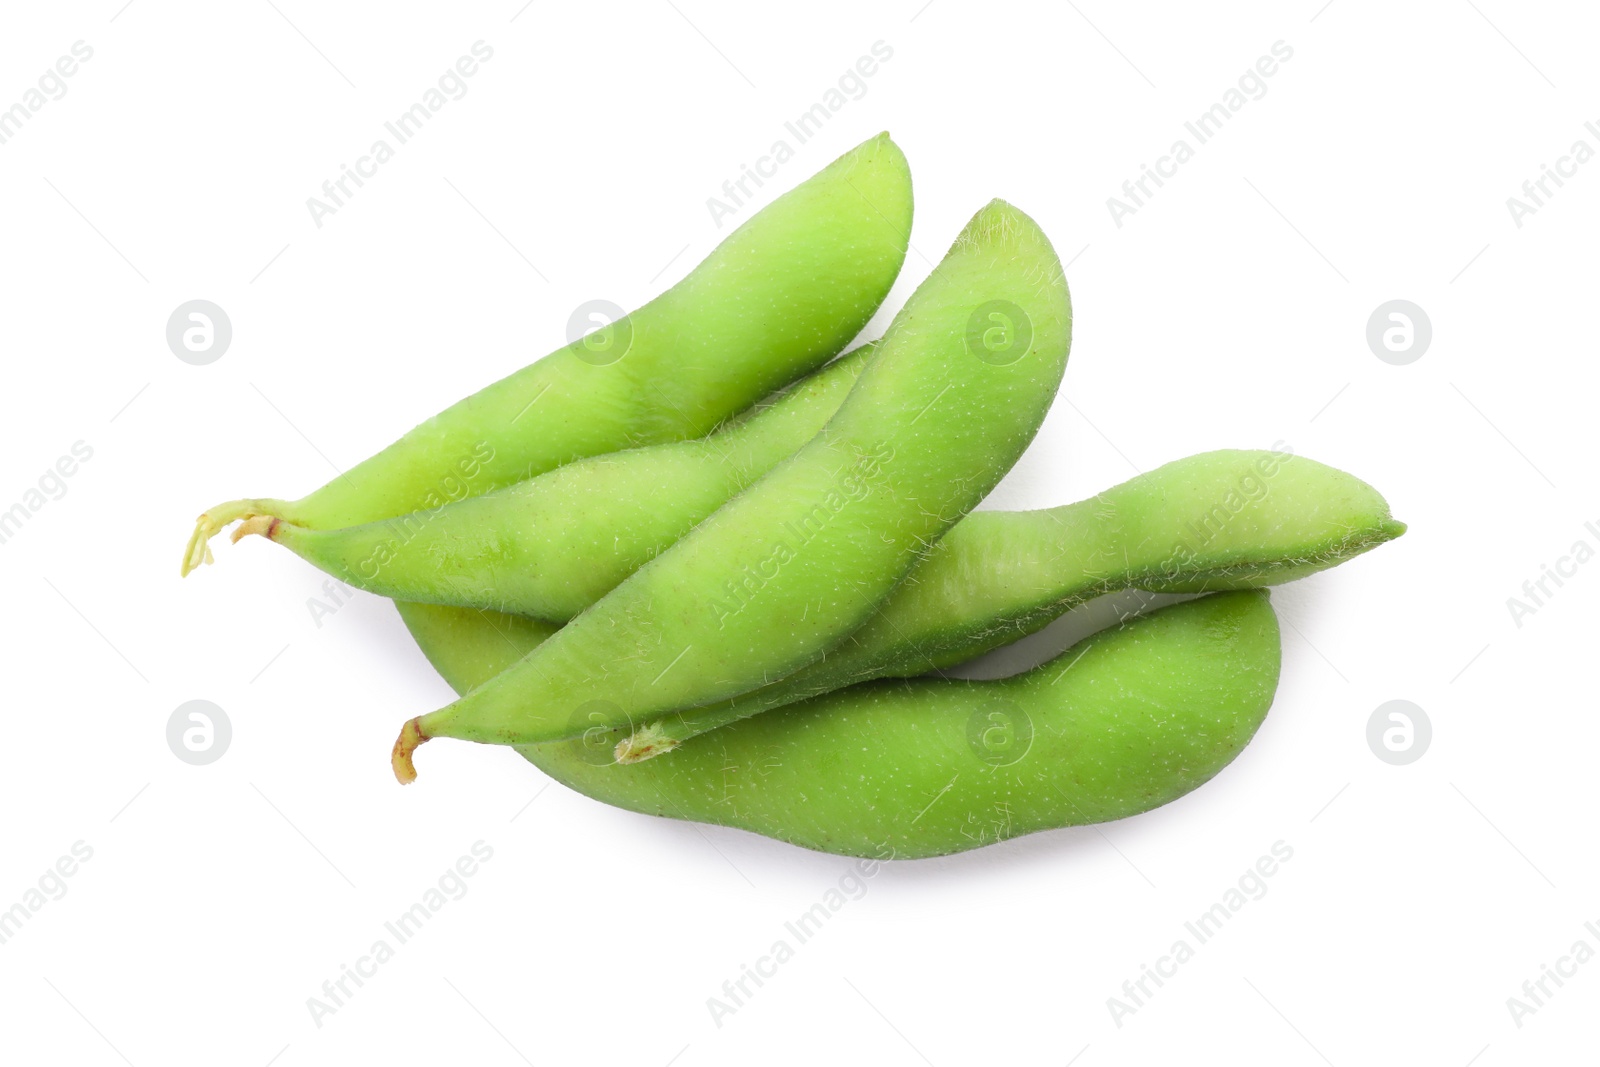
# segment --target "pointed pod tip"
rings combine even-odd
[[[1048,240],[1033,219],[1016,206],[1001,198],[993,198],[972,216],[956,239],[956,245],[992,246],[999,245],[1016,248],[1042,244],[1048,248]]]
[[[868,138],[844,153],[839,159],[859,159],[868,160],[884,158],[896,161],[903,169],[906,165],[903,152],[893,139],[888,131],[884,130],[873,136]]]

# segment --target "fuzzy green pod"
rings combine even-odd
[[[1210,779],[1244,749],[1271,705],[1281,665],[1278,626],[1264,591],[1215,594],[1168,607],[1089,637],[1047,664],[1002,681],[913,680],[864,684],[729,725],[686,741],[672,757],[630,767],[610,764],[608,734],[597,730],[599,745],[583,740],[519,746],[518,751],[551,777],[588,796],[631,811],[737,827],[820,851],[879,859],[911,859],[951,854],[1038,831],[1123,818],[1168,803]],[[548,625],[525,619],[503,633],[482,613],[411,604],[401,611],[427,657],[459,693],[480,685],[550,633]]]
[[[631,763],[667,752],[683,740],[718,726],[866,680],[885,677],[910,677],[952,666],[1037,631],[1073,606],[1101,594],[1129,588],[1178,593],[1253,588],[1279,584],[1331,567],[1395,538],[1405,531],[1375,488],[1345,472],[1287,452],[1220,450],[1172,462],[1075,504],[1030,512],[976,512],[962,521],[929,554],[865,625],[824,659],[774,682],[719,704],[682,712],[648,725],[619,745],[618,758]]]
[[[814,662],[865,622],[926,550],[990,491],[1033,439],[1058,389],[1070,345],[1071,310],[1058,258],[1045,235],[1027,215],[997,199],[975,214],[945,257],[896,316],[843,405],[816,438],[569,624],[518,665],[447,707],[407,722],[394,747],[392,761],[401,782],[416,777],[410,754],[424,741],[441,736],[497,744],[532,743],[572,736],[597,719],[618,727],[735,696]]]
[[[221,504],[200,515],[184,556],[183,574],[211,558],[208,539],[235,520],[264,516],[318,529],[346,527],[434,508],[453,499],[490,492],[584,457],[642,445],[697,437],[838,353],[865,325],[892,287],[907,250],[912,212],[910,173],[903,154],[885,133],[850,151],[746,221],[684,279],[629,315],[484,388],[417,426],[392,444],[300,500],[244,499]]]
[[[865,344],[706,437],[590,457],[501,490],[427,511],[342,529],[316,530],[261,516],[242,522],[233,535],[261,534],[351,586],[393,599],[489,609],[564,623],[595,602],[817,434],[843,402],[864,367],[873,347]]]

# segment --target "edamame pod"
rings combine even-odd
[[[418,743],[440,736],[498,744],[532,743],[572,736],[594,720],[622,726],[735,696],[814,662],[866,621],[927,548],[989,492],[1032,440],[1059,386],[1069,347],[1071,311],[1059,260],[1045,235],[1028,216],[998,199],[976,213],[944,259],[898,313],[844,404],[816,438],[573,621],[519,664],[447,707],[406,723],[391,757],[400,781],[415,779],[411,755]]]
[[[506,488],[432,510],[342,529],[315,530],[259,515],[236,528],[234,539],[253,533],[264,535],[351,586],[394,599],[492,609],[563,623],[591,605],[734,496],[808,442],[836,412],[860,374],[873,347],[866,344],[707,437],[591,457]]]
[[[910,174],[903,155],[885,133],[855,148],[750,218],[684,279],[631,314],[492,384],[421,424],[392,444],[300,500],[246,499],[225,503],[202,513],[184,555],[183,574],[211,559],[208,539],[235,520],[264,515],[319,529],[340,528],[421,511],[518,482],[576,459],[646,444],[697,437],[833,356],[860,331],[886,296],[905,258],[912,213]]]
[[[1074,605],[1104,593],[1129,588],[1166,592],[1199,592],[1276,585],[1335,565],[1399,536],[1404,530],[1378,491],[1351,475],[1284,451],[1224,451],[1199,454],[1163,466],[1079,503],[1035,512],[975,512],[955,527],[884,603],[875,617],[822,660],[766,686],[711,707],[688,710],[649,725],[618,745],[619,760],[632,763],[669,751],[681,740],[721,725],[865,680],[884,677],[911,677],[957,664],[1039,630]]]
[[[1167,607],[1093,635],[1044,666],[998,682],[927,680],[867,683],[723,727],[685,743],[671,758],[627,768],[609,764],[609,740],[595,747],[582,740],[519,746],[518,751],[554,779],[597,800],[636,812],[737,827],[819,851],[879,859],[942,856],[1038,831],[1123,818],[1166,804],[1209,780],[1243,750],[1270,708],[1281,665],[1278,625],[1264,592],[1225,592]],[[533,647],[545,625],[526,620],[509,636],[478,612],[416,605],[401,609],[422,650],[457,692],[469,691],[513,664],[520,648]]]

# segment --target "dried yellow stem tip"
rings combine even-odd
[[[406,722],[393,747],[391,762],[397,780],[404,785],[415,781],[417,775],[413,760],[413,754],[417,747],[430,739],[420,728],[420,718],[414,718]]]

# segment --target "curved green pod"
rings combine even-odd
[[[1252,588],[1283,583],[1339,564],[1404,533],[1383,497],[1368,484],[1335,468],[1282,451],[1221,450],[1174,461],[1078,503],[1033,512],[976,512],[957,525],[883,604],[876,616],[819,662],[763,687],[715,705],[680,712],[644,727],[619,746],[618,757],[628,763],[668,752],[680,741],[721,725],[866,680],[884,677],[910,677],[949,667],[1038,631],[1073,606],[1101,594],[1131,588],[1173,593]]]
[[[608,739],[595,746],[582,740],[518,746],[518,751],[551,777],[599,801],[648,814],[733,826],[824,852],[881,859],[913,859],[954,853],[1037,831],[1120,819],[1163,805],[1206,782],[1231,761],[1251,739],[1271,705],[1280,669],[1279,628],[1264,591],[1218,593],[1161,609],[1090,637],[1043,666],[1002,681],[922,680],[868,683],[732,724],[685,742],[672,757],[634,766],[609,764]],[[524,619],[511,634],[496,632],[494,621],[469,610],[408,604],[401,611],[426,655],[457,692],[467,692],[515,663],[519,648],[534,648],[550,626]]]
[[[392,444],[300,500],[242,499],[203,512],[185,552],[183,574],[211,558],[208,539],[232,521],[263,515],[318,529],[346,527],[421,511],[518,482],[579,458],[647,444],[697,437],[835,355],[859,332],[885,298],[905,259],[912,214],[911,179],[904,155],[884,133],[850,151],[743,223],[684,279],[628,316],[488,386],[419,425]]]
[[[1071,311],[1059,261],[1047,238],[1029,216],[998,199],[979,211],[893,321],[845,402],[817,437],[578,617],[523,661],[453,704],[405,724],[392,758],[401,782],[415,778],[411,752],[436,736],[504,745],[554,740],[581,732],[583,717],[624,725],[732,697],[814,662],[863,624],[927,549],[989,492],[1032,440],[1058,389],[1069,350]]]
[[[319,531],[259,515],[238,526],[233,539],[252,533],[264,535],[349,585],[393,599],[489,609],[563,622],[582,612],[729,500],[813,438],[840,406],[865,366],[872,344],[854,350],[707,437],[589,457],[512,486],[436,509],[346,528]]]

